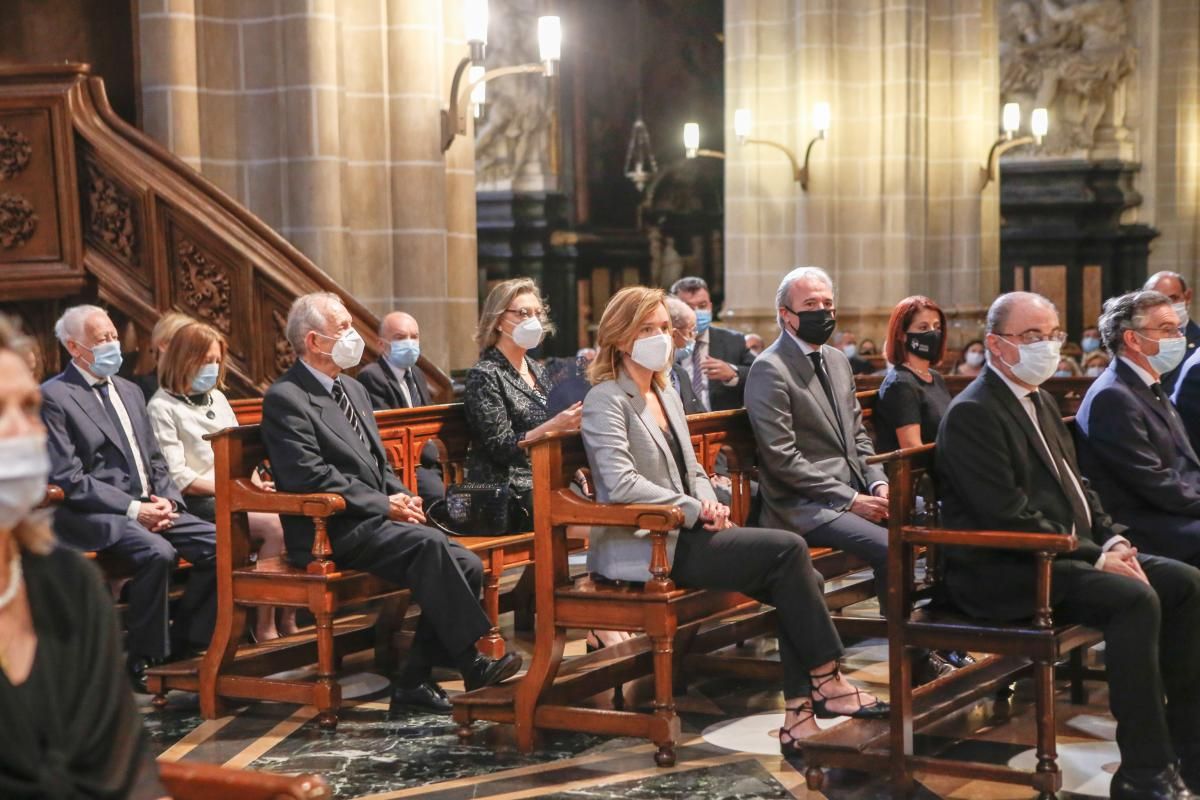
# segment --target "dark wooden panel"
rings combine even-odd
[[[53,134],[49,109],[0,111],[0,263],[58,261],[62,255],[55,194]]]

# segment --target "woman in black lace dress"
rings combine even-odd
[[[579,430],[581,405],[577,403],[553,417],[548,413],[548,397],[551,387],[542,367],[527,355],[552,328],[548,321],[546,306],[535,283],[526,277],[503,282],[494,287],[485,300],[475,338],[481,349],[481,359],[468,371],[463,401],[471,439],[466,468],[468,482],[508,483],[532,516],[532,474],[527,452],[519,444],[522,440],[550,432]]]

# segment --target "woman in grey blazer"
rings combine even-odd
[[[799,754],[798,741],[818,731],[814,717],[828,718],[843,715],[872,718],[887,716],[888,706],[850,684],[837,669],[843,648],[825,606],[821,576],[814,570],[803,538],[789,531],[732,527],[728,508],[718,502],[705,472],[695,460],[682,404],[666,377],[674,351],[670,321],[661,290],[630,286],[616,294],[606,308],[598,328],[598,354],[589,373],[594,385],[583,404],[582,433],[599,502],[676,504],[685,514],[685,528],[670,535],[668,549],[672,579],[681,586],[742,592],[777,607],[786,714],[779,742],[784,755]],[[630,528],[596,528],[591,532],[589,570],[608,579],[648,581],[651,543]]]

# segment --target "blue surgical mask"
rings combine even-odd
[[[1073,373],[1069,370],[1057,370],[1052,377],[1063,378],[1067,378],[1072,377]]]
[[[1087,336],[1082,338],[1081,343],[1081,347],[1084,353],[1092,353],[1099,349],[1100,345],[1100,341],[1097,337]]]
[[[94,359],[88,370],[98,378],[108,378],[117,373],[121,367],[123,362],[119,340],[114,340],[94,346],[91,350]]]
[[[1146,355],[1151,367],[1160,375],[1168,373],[1181,363],[1186,353],[1187,342],[1184,336],[1158,340],[1159,351],[1154,355]]]
[[[206,363],[200,367],[191,384],[191,389],[194,394],[203,394],[212,390],[216,385],[219,376],[220,366],[216,363]]]
[[[843,352],[848,359],[852,359],[856,357],[858,353],[858,349],[856,344],[850,344],[846,345],[842,348]]]
[[[696,320],[696,327],[695,331],[697,336],[702,335],[709,327],[712,321],[712,311],[709,309],[700,309],[695,310]]]
[[[691,340],[683,347],[676,348],[675,353],[675,361],[682,361],[691,357],[694,352],[695,346],[695,340]]]
[[[395,340],[390,343],[390,348],[387,354],[387,360],[394,367],[398,369],[407,369],[416,364],[420,355],[420,345],[418,339],[406,339],[404,340]]]

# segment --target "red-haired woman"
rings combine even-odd
[[[917,295],[905,298],[894,309],[890,317],[884,355],[891,366],[879,389],[879,397],[875,406],[874,421],[877,452],[884,452],[917,446],[934,441],[941,418],[950,402],[950,395],[941,377],[933,368],[943,358],[945,351],[945,315],[938,305],[927,297]]]

